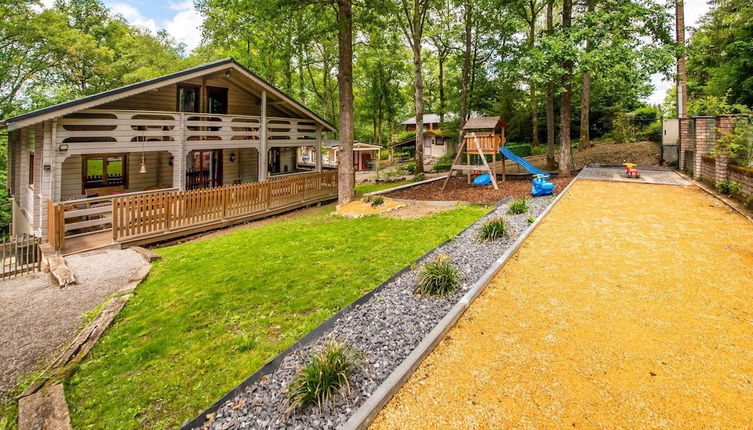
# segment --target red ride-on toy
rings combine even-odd
[[[640,178],[640,171],[635,167],[638,165],[631,163],[623,163],[626,168],[625,174],[626,173],[626,178]]]

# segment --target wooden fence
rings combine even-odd
[[[0,243],[0,257],[2,261],[0,272],[0,279],[4,279],[20,275],[39,271],[41,267],[41,261],[40,238],[32,236],[25,236],[8,241],[4,240]]]
[[[161,193],[154,193],[113,198],[112,225],[113,241],[121,241],[143,236],[164,234],[203,225],[208,225],[250,217],[285,207],[291,207],[336,196],[337,192],[337,171],[298,175],[260,182],[197,190]]]

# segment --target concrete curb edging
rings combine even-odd
[[[377,389],[355,412],[345,423],[341,429],[346,430],[359,430],[367,428],[373,421],[380,410],[386,405],[418,367],[426,356],[431,353],[447,332],[451,329],[472,303],[483,291],[491,280],[536,228],[577,179],[577,176],[546,208],[537,218],[516,240],[504,253],[451,309],[408,356],[384,381]]]
[[[713,197],[719,200],[727,206],[736,212],[750,221],[753,222],[753,217],[752,217],[739,207],[735,201],[722,196],[718,194],[712,189],[704,183],[699,181],[695,180],[689,176],[678,170],[675,172],[699,188]]]
[[[391,192],[408,188],[432,182],[443,179],[447,176],[439,176],[437,177],[428,179],[421,181],[406,184],[395,187],[368,193],[365,193],[364,196],[378,195],[382,194],[386,194]]]

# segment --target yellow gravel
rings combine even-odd
[[[518,428],[753,428],[753,224],[695,187],[684,187],[589,181],[577,181],[537,229],[375,420],[372,429],[470,428],[479,429]]]

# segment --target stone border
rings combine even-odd
[[[389,401],[413,373],[427,355],[431,353],[444,336],[455,324],[473,302],[483,291],[489,282],[520,247],[530,234],[534,231],[544,218],[577,180],[577,176],[568,185],[545,209],[537,218],[516,240],[455,305],[450,310],[409,355],[387,378],[377,389],[354,413],[345,423],[341,429],[348,430],[358,430],[367,428],[373,421],[377,414]]]
[[[250,386],[277,370],[285,358],[318,338],[334,327],[337,320],[354,308],[368,301],[393,281],[411,270],[429,257],[435,249],[450,242],[455,238],[451,238],[439,244],[434,248],[428,251],[413,262],[407,265],[380,284],[340,310],[282,352],[214,403],[191,420],[187,420],[181,425],[181,430],[190,430],[200,427],[208,421],[207,417],[215,412],[228,401],[233,399]],[[491,209],[479,218],[480,219],[492,212],[499,206],[513,200],[511,196],[501,200]],[[462,234],[473,226],[475,221],[454,236],[456,237]]]
[[[151,264],[146,264],[129,280],[127,284],[117,291],[95,318],[82,330],[78,334],[64,352],[34,381],[30,384],[18,398],[18,430],[35,429],[63,429],[70,428],[70,420],[68,416],[68,409],[64,396],[62,382],[71,375],[76,365],[83,360],[125,305],[132,295],[133,290],[146,278],[151,269]]]

